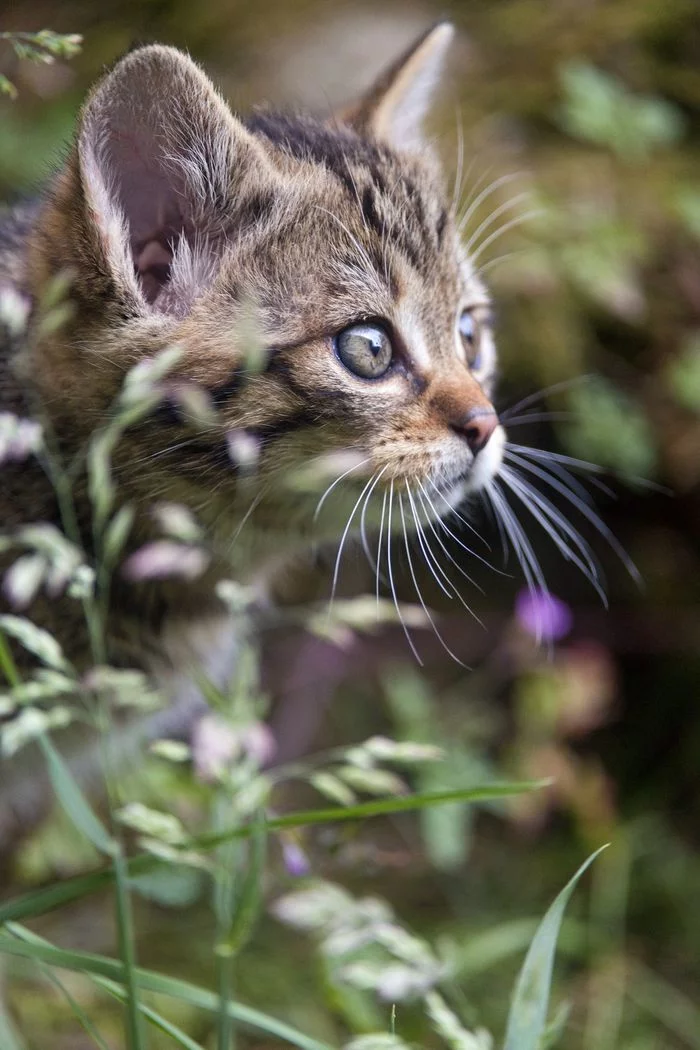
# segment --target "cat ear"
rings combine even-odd
[[[159,311],[182,316],[215,274],[222,244],[235,223],[242,199],[272,179],[272,169],[261,145],[234,116],[202,70],[183,53],[165,46],[146,46],[124,57],[97,87],[84,107],[77,142],[77,164],[86,230],[94,248],[115,283],[128,296]]]
[[[442,22],[432,27],[388,68],[358,102],[348,107],[339,114],[340,119],[362,133],[370,133],[398,149],[411,149],[422,145],[422,126],[444,66],[445,58],[454,36],[454,28],[449,22]]]

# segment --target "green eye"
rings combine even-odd
[[[371,379],[379,378],[385,374],[392,363],[393,349],[390,338],[383,328],[375,324],[355,324],[343,330],[334,337],[334,345],[337,355],[347,369],[362,378]]]

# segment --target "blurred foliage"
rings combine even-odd
[[[639,594],[610,566],[610,611],[600,610],[582,581],[533,535],[549,579],[573,610],[574,630],[550,655],[537,648],[512,613],[517,581],[474,571],[487,594],[469,595],[488,629],[483,635],[426,583],[431,602],[444,613],[445,637],[475,670],[466,674],[426,640],[426,671],[410,666],[401,634],[390,627],[377,639],[321,641],[292,632],[267,639],[269,689],[278,698],[274,724],[291,748],[342,743],[384,733],[444,748],[447,762],[409,774],[418,791],[463,786],[489,774],[554,779],[548,791],[472,810],[459,804],[408,818],[300,832],[293,840],[318,876],[388,898],[400,919],[430,940],[453,971],[449,1000],[473,1028],[503,1031],[503,1004],[540,915],[586,852],[610,839],[612,847],[596,864],[589,908],[575,899],[560,940],[567,963],[555,979],[555,1003],[568,1003],[569,1023],[557,1045],[584,1050],[654,1050],[700,1046],[700,937],[697,758],[700,747],[700,546],[700,123],[700,16],[696,0],[619,0],[573,5],[563,0],[453,0],[447,7],[462,34],[445,107],[435,126],[449,167],[456,168],[455,121],[464,126],[464,209],[499,175],[519,170],[538,215],[493,241],[480,259],[498,311],[503,407],[551,384],[553,391],[524,407],[510,434],[604,464],[623,477],[643,475],[664,485],[663,493],[615,484],[615,505],[599,493],[606,521],[632,553],[646,584]],[[100,68],[137,40],[158,39],[186,47],[213,72],[235,103],[339,100],[445,8],[434,4],[332,5],[315,0],[265,4],[177,3],[32,4],[19,0],[6,15],[8,29],[83,33],[85,50],[68,65],[21,63],[9,48],[0,53],[0,70],[20,91],[16,102],[0,99],[0,188],[7,197],[31,195],[65,149],[76,108]],[[359,1000],[338,997],[308,946],[267,916],[241,957],[236,995],[332,1043],[376,1019]],[[146,884],[136,915],[140,961],[201,983],[212,982],[210,917],[195,873]],[[11,1022],[27,1033],[28,1045],[83,1050],[73,1018],[59,994],[27,968],[14,983]],[[95,855],[59,821],[48,825],[17,860],[15,889],[85,870]],[[177,764],[154,757],[133,772],[132,795],[187,820],[202,802]],[[37,924],[52,942],[110,949],[114,935],[104,899],[92,899]],[[66,983],[114,1046],[120,1046],[115,1011],[80,977]],[[423,1018],[401,1008],[396,1031],[425,1046],[434,1038]],[[475,209],[466,236],[509,199],[501,185]],[[212,1028],[182,1003],[177,1021],[205,1043]],[[530,207],[520,202],[483,233],[486,237]],[[274,890],[295,884],[281,863],[271,878]],[[324,595],[325,583],[299,586]]]

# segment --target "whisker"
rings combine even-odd
[[[381,477],[381,473],[375,477],[374,482],[368,492],[364,502],[360,518],[360,530],[361,540],[364,552],[373,571],[377,572],[377,566],[369,547],[366,531],[366,515],[370,498]]]
[[[406,482],[406,492],[408,496],[412,511],[413,520],[416,527],[416,535],[427,566],[431,572],[436,582],[445,595],[451,599],[454,595],[454,588],[437,561],[433,560],[438,571],[447,582],[450,587],[446,587],[437,573],[426,550],[425,545],[426,540],[418,517],[417,517],[414,503],[408,482]]]
[[[600,569],[585,541],[574,527],[563,517],[549,500],[536,490],[514,470],[504,467],[500,475],[503,481],[520,501],[532,517],[536,520],[551,539],[564,558],[576,565],[598,594],[605,608],[608,607],[607,597],[598,577]],[[577,554],[571,543],[581,552],[582,558]],[[571,540],[570,545],[561,535]]]
[[[423,662],[417,651],[402,615],[400,605],[397,598],[393,575],[391,556],[391,528],[394,490],[394,480],[392,477],[389,493],[389,515],[387,535],[387,558],[390,586],[393,600],[399,620],[409,645],[416,659],[420,666],[424,666]]]
[[[542,215],[541,209],[533,209],[522,214],[503,224],[496,230],[488,236],[470,256],[470,260],[473,266],[488,247],[504,234],[514,228]]]
[[[529,245],[526,247],[512,250],[504,253],[486,262],[479,267],[475,268],[474,273],[477,276],[483,277],[494,268],[509,260],[533,251],[533,246]]]
[[[439,488],[431,481],[430,483],[431,487],[448,509],[449,513],[455,516],[468,530],[472,532],[481,543],[490,551],[491,549],[489,544],[486,540],[470,522],[460,514],[457,510],[446,498]],[[437,515],[442,519],[443,515]]]
[[[380,567],[383,535],[385,516],[388,494],[387,490],[385,489],[383,497],[380,524],[376,563],[375,584],[377,608],[379,611],[380,591]]]
[[[465,251],[470,257],[474,246],[478,244],[480,236],[496,222],[504,213],[515,208],[529,198],[529,193],[521,193],[505,201],[491,212],[486,217],[479,225],[467,242],[465,247]]]
[[[501,418],[507,425],[509,429],[513,426],[524,425],[529,423],[548,422],[562,422],[571,421],[574,417],[573,413],[564,411],[544,411],[521,414],[523,415],[504,418],[502,414]]]
[[[498,485],[498,481],[494,480],[486,491],[503,522],[504,528],[510,540],[524,575],[528,590],[533,597],[537,597],[539,592],[546,595],[550,593],[542,569],[531,545],[518,520]],[[542,641],[542,626],[541,619],[537,616],[535,633],[538,644]]]
[[[383,467],[378,476],[372,475],[363,488],[351,511],[342,534],[335,564],[332,583],[330,602],[332,603],[335,597],[341,562],[344,546],[352,521],[359,506],[366,492],[387,469],[387,466]]]
[[[444,591],[451,597],[456,597],[473,618],[484,628],[483,623],[466,601],[458,589],[441,566],[430,545],[426,534],[420,521],[420,516],[416,509],[410,487],[407,483],[406,488],[417,530],[417,534],[426,562],[438,583],[437,577],[430,563],[432,561],[435,568],[447,582],[452,591]],[[428,516],[426,514],[426,520],[434,533],[438,542],[446,552],[449,559],[455,566],[478,590],[483,591],[453,559],[449,554],[436,533]],[[417,497],[421,499],[420,493],[416,492]]]
[[[232,551],[236,541],[245,525],[257,507],[269,490],[269,486],[265,486],[260,490],[252,501],[248,509],[239,523],[229,542],[229,551]]]
[[[352,466],[337,478],[329,485],[321,497],[316,507],[313,518],[315,523],[327,498],[337,485],[349,474],[370,462],[370,458],[368,457],[357,463],[353,464]]]
[[[447,653],[462,667],[467,667],[448,646],[437,627],[433,618],[423,598],[418,582],[411,557],[402,498],[401,493],[399,493],[399,508],[404,538],[404,542],[410,573],[418,599],[429,622],[436,636]]]
[[[422,492],[417,491],[415,495],[420,499],[423,511],[425,515],[427,523],[438,544],[450,563],[459,571],[464,578],[482,594],[485,593],[483,589],[467,572],[452,555],[442,540],[429,513],[428,512],[425,505],[425,500]]]
[[[457,163],[453,188],[450,206],[450,212],[453,216],[456,210],[458,201],[462,191],[462,187],[464,156],[464,139],[459,106],[457,106],[456,119],[457,117]]]
[[[507,422],[514,413],[527,406],[545,398],[549,395],[568,389],[583,382],[587,382],[591,380],[592,374],[585,374],[561,381],[541,389],[523,398],[500,413],[501,422]]]
[[[624,565],[630,575],[640,587],[642,582],[640,574],[635,564],[611,531],[605,524],[598,514],[567,485],[560,481],[549,472],[524,459],[520,463],[522,469],[540,478],[546,484],[559,493],[586,518],[601,536],[605,539]]]
[[[467,224],[480,205],[500,187],[514,181],[522,176],[522,173],[510,173],[501,176],[491,181],[469,204],[462,216],[459,217],[458,224],[458,228],[460,235]],[[472,237],[469,242],[473,241]]]
[[[560,476],[563,482],[567,485],[589,504],[593,505],[593,497],[578,478],[564,467],[554,462],[541,467]],[[527,459],[526,452],[516,453],[512,450],[514,446],[507,443],[504,452],[504,457],[515,463],[522,465],[521,457]],[[594,485],[607,495],[616,498],[611,489],[595,477],[586,477],[588,483]]]
[[[503,572],[496,568],[489,562],[474,550],[469,547],[447,527],[436,507],[428,495],[427,489],[420,480],[419,485],[428,504],[443,531],[447,533],[448,537],[463,548],[470,556],[485,565],[494,572],[496,572],[500,575],[507,575],[507,573]]]

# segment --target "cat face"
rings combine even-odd
[[[166,47],[145,47],[124,58],[96,89],[84,109],[74,155],[54,187],[34,240],[31,271],[37,284],[68,265],[76,309],[72,327],[41,350],[37,379],[64,430],[92,427],[100,421],[125,372],[136,360],[175,342],[183,349],[175,380],[193,381],[208,390],[218,416],[208,432],[189,435],[177,413],[162,412],[127,436],[117,461],[125,486],[145,500],[167,497],[187,501],[224,538],[249,511],[257,536],[311,535],[319,493],[308,496],[290,482],[297,470],[332,452],[354,456],[337,509],[320,527],[336,537],[360,491],[376,495],[369,518],[384,517],[387,490],[419,502],[427,518],[493,479],[501,464],[504,436],[490,401],[496,363],[487,294],[461,247],[437,160],[420,138],[420,121],[452,30],[443,24],[432,31],[394,65],[362,101],[328,120],[257,113],[244,122],[233,115],[200,70],[182,54]],[[227,452],[243,436],[256,462],[255,476],[241,485],[239,467]],[[259,351],[251,368],[251,344]]]

